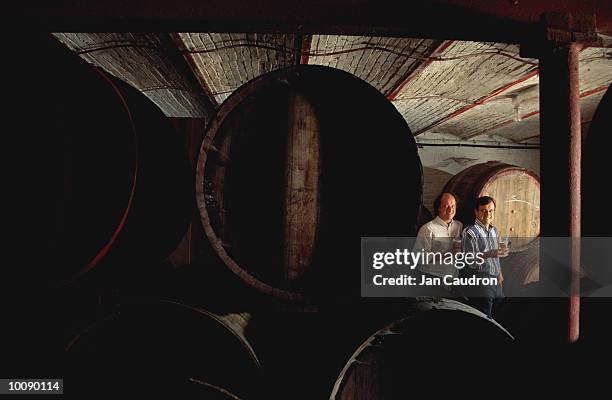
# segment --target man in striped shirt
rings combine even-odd
[[[498,283],[490,285],[481,285],[472,287],[467,291],[471,304],[491,318],[493,305],[496,299],[503,297],[502,286],[503,278],[499,258],[508,254],[499,250],[499,233],[496,227],[492,225],[496,205],[494,199],[486,195],[477,199],[474,206],[476,222],[468,227],[463,231],[463,252],[468,253],[483,253],[484,262],[480,264],[474,263],[464,272],[482,278],[496,278]]]

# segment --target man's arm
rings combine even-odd
[[[483,255],[485,259],[490,258],[499,258],[499,249],[492,249],[483,253]]]

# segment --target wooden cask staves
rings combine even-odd
[[[495,161],[475,165],[464,170],[449,180],[442,191],[451,191],[458,195],[459,199],[457,218],[463,222],[465,226],[474,222],[474,202],[478,197],[487,196],[494,198],[496,205],[493,223],[498,229],[501,236],[510,237],[512,242],[511,251],[515,251],[524,248],[540,234],[540,184],[539,177],[533,172],[527,169]]]
[[[374,88],[352,75],[336,69],[317,66],[295,66],[259,77],[241,87],[223,104],[210,124],[202,146],[197,166],[196,195],[204,229],[215,250],[227,266],[249,284],[266,293],[286,299],[301,299],[304,295],[331,296],[347,290],[358,296],[360,284],[360,238],[366,236],[412,236],[421,203],[422,183],[421,168],[414,139],[405,121],[390,102]]]

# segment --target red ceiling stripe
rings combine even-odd
[[[446,40],[439,45],[429,56],[431,59],[424,61],[403,80],[387,97],[391,101],[393,101],[406,85],[416,77],[422,73],[434,60],[433,58],[439,56],[455,42],[454,40]]]

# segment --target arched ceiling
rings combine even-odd
[[[324,65],[345,70],[368,82],[386,96],[404,117],[415,135],[446,134],[460,139],[481,140],[493,135],[512,142],[537,142],[539,134],[538,60],[520,57],[518,45],[504,43],[366,36],[281,34],[277,33],[211,33],[179,32],[170,33],[54,33],[56,38],[87,61],[126,81],[143,92],[170,117],[208,117],[237,88],[261,74],[300,63]],[[612,49],[588,47],[581,52],[580,72],[581,109],[583,122],[589,121],[612,79]]]

